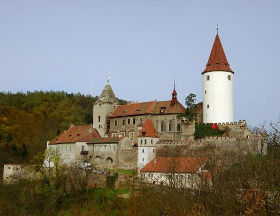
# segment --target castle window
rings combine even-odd
[[[142,158],[142,161],[144,161],[144,158]]]
[[[147,144],[147,140],[145,138],[144,143],[145,144]]]
[[[153,154],[155,151],[155,149],[153,149]]]
[[[142,138],[140,141],[140,144],[144,143],[143,142]]]
[[[206,81],[207,79],[209,82],[210,78],[210,75],[207,75],[206,77]]]
[[[143,122],[143,118],[140,118],[140,122]]]
[[[130,123],[130,119],[126,120],[128,121],[128,126]]]
[[[123,118],[123,123],[121,124],[125,125],[125,120]]]
[[[228,75],[228,79],[230,82],[231,78],[231,75]]]
[[[117,126],[117,120],[115,120],[115,126]]]
[[[170,132],[174,129],[172,127],[173,125],[173,124],[171,120],[169,122],[169,127],[168,128]]]
[[[153,144],[153,139],[151,139],[151,144]]]
[[[177,125],[177,131],[181,131],[181,126],[179,122]]]
[[[116,137],[118,135],[116,133],[112,133],[111,136],[112,137]]]
[[[133,118],[133,125],[135,125],[135,118]]]
[[[133,140],[134,138],[134,132],[130,132],[129,135],[130,140]]]
[[[206,89],[205,91],[205,95],[207,93]]]
[[[208,108],[211,106],[207,105],[207,109]]]
[[[98,116],[98,122],[102,121],[101,120],[101,116]]]
[[[165,130],[165,125],[163,120],[160,125],[160,131],[163,133]]]
[[[142,153],[144,153],[144,149],[143,148]]]

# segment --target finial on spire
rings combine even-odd
[[[176,87],[176,83],[174,78],[174,90]]]
[[[216,28],[217,32],[217,36],[218,34],[218,23]]]
[[[107,82],[109,85],[110,79],[113,78],[109,75],[107,78]]]

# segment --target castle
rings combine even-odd
[[[234,78],[234,73],[229,64],[225,54],[218,34],[217,33],[206,67],[202,72],[203,86],[203,102],[197,105],[198,122],[213,123],[225,133],[220,137],[208,137],[197,140],[194,139],[194,135],[195,127],[193,122],[189,122],[178,116],[185,113],[185,108],[177,99],[177,93],[174,85],[171,99],[164,101],[151,101],[136,103],[131,103],[124,105],[119,105],[116,97],[108,81],[98,99],[93,105],[93,125],[72,126],[57,137],[47,143],[47,148],[52,148],[59,149],[64,162],[68,164],[84,163],[97,169],[136,169],[140,172],[146,173],[161,169],[160,164],[164,164],[164,158],[170,158],[174,152],[178,152],[177,156],[184,157],[198,157],[200,151],[208,147],[213,149],[210,151],[217,157],[227,155],[232,151],[236,154],[261,153],[266,154],[266,146],[261,135],[254,135],[248,129],[245,121],[234,122],[233,84]],[[197,170],[199,170],[203,160],[199,160]],[[188,159],[181,159],[178,161],[191,161]],[[156,161],[162,161],[158,164]],[[154,159],[154,164],[151,164]]]

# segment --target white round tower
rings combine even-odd
[[[226,57],[218,34],[217,34],[212,48],[210,56],[205,69],[202,73],[203,83],[203,123],[215,123],[232,122],[234,121],[233,88],[233,77],[234,73],[230,67]]]

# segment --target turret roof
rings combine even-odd
[[[104,88],[97,102],[101,102],[100,101],[104,103],[112,103],[117,102],[117,98],[116,98],[114,93],[109,83],[107,83]]]
[[[208,62],[207,62],[205,70],[202,73],[214,71],[222,71],[233,72],[227,60],[226,56],[224,52],[223,47],[218,34],[217,34],[210,54]]]
[[[138,137],[151,137],[155,138],[158,137],[156,133],[156,130],[151,119],[146,119],[140,132],[139,133]]]

